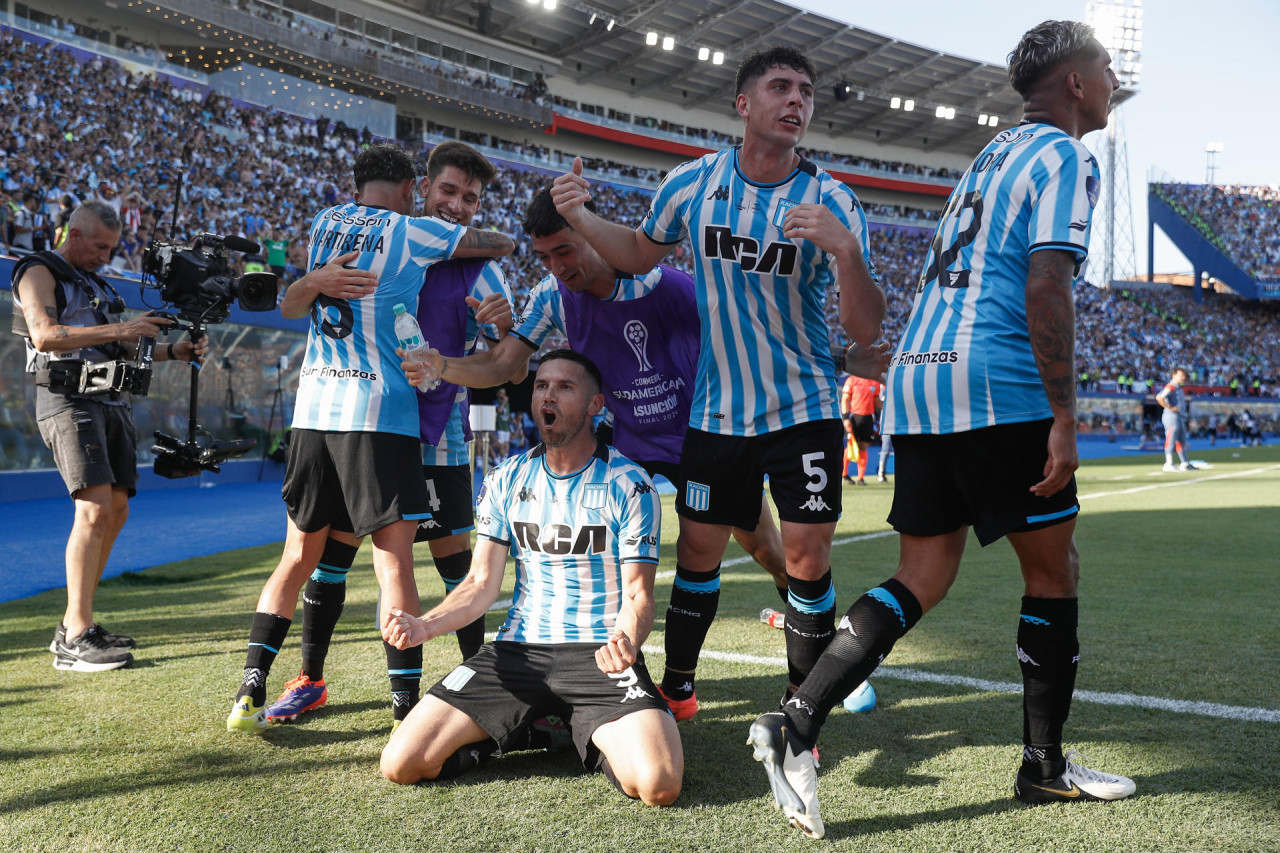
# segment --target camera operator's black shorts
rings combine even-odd
[[[417,437],[386,433],[360,432],[330,432],[302,429],[292,429],[282,493],[291,519],[302,533],[316,532],[328,526],[362,537],[403,519],[419,521],[430,517]]]
[[[641,710],[654,709],[669,713],[665,700],[658,693],[641,656],[627,672],[607,675],[597,667],[594,656],[601,643],[532,644],[506,641],[484,643],[480,650],[430,689],[428,693],[469,716],[507,752],[510,737],[533,715],[558,714],[571,728],[575,745],[585,768],[595,770],[603,757],[590,739],[599,727]],[[527,737],[515,736],[516,743],[527,743]]]
[[[423,465],[422,470],[426,484],[428,507],[431,517],[418,522],[415,542],[426,542],[445,538],[457,533],[468,532],[474,529],[474,507],[471,470],[469,465],[450,466],[434,465]]]
[[[999,425],[965,432],[939,435],[894,435],[895,487],[889,522],[899,533],[921,537],[947,534],[962,526],[971,525],[981,545],[987,545],[1010,533],[1031,531],[1073,520],[1080,511],[1074,475],[1060,492],[1044,499],[1031,493],[1030,488],[1043,479],[1051,420]]]
[[[769,433],[748,437],[712,434],[691,428],[686,431],[681,458],[680,475],[685,481],[676,500],[677,513],[694,521],[730,526],[755,531],[761,514],[761,494],[766,474],[769,479],[769,488],[781,520],[800,523],[829,523],[840,519],[845,430],[838,419],[825,419],[796,425]]]
[[[52,451],[56,466],[70,494],[89,487],[107,484],[126,489],[131,498],[137,492],[136,434],[130,405],[110,405],[92,400],[68,398],[73,407],[39,421],[38,428],[46,446]]]

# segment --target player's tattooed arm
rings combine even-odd
[[[481,257],[490,258],[508,255],[514,250],[514,243],[511,237],[501,232],[467,228],[453,253],[452,258],[462,258]]]
[[[1071,253],[1059,250],[1042,250],[1031,254],[1026,291],[1026,310],[1032,350],[1050,403],[1053,408],[1075,411],[1074,330],[1074,308],[1071,290],[1075,267],[1075,256]]]
[[[1053,421],[1047,444],[1047,456],[1043,479],[1029,489],[1032,493],[1042,497],[1053,495],[1065,488],[1079,465],[1076,438],[1077,423],[1074,362],[1075,332],[1072,286],[1075,270],[1075,255],[1067,251],[1046,249],[1031,254],[1026,284],[1025,305],[1031,347],[1053,415]]]

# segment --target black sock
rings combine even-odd
[[[694,694],[694,675],[701,649],[717,611],[720,592],[720,565],[710,572],[700,573],[677,566],[667,613],[664,640],[666,655],[666,666],[661,687],[667,698],[675,700],[686,700]]]
[[[781,600],[785,606],[788,602],[789,591],[787,587],[774,587]]]
[[[1017,651],[1024,682],[1024,746],[1036,751],[1032,759],[1057,763],[1062,757],[1062,731],[1069,713],[1077,669],[1079,650],[1077,634],[1078,602],[1076,598],[1051,599],[1023,597],[1017,636]]]
[[[423,656],[422,645],[415,646],[401,651],[383,640],[392,697],[393,720],[404,720],[416,704],[419,698]]]
[[[895,642],[915,625],[922,615],[922,609],[914,595],[900,582],[892,578],[861,596],[848,610],[826,652],[815,666],[804,683],[783,709],[793,725],[793,731],[806,745],[814,744],[829,712],[870,675],[889,653]]]
[[[459,553],[435,559],[435,566],[443,581],[446,589],[446,595],[451,593],[468,574],[473,552],[469,549]],[[484,642],[485,619],[483,615],[455,632],[462,658],[465,661],[475,654]]]
[[[491,737],[484,740],[462,746],[444,761],[441,771],[434,779],[439,780],[451,779],[471,770],[492,758],[498,755],[498,744]]]
[[[835,628],[835,605],[836,595],[829,570],[817,580],[804,580],[788,575],[789,590],[784,624],[790,684],[801,685],[833,637]]]
[[[254,705],[264,705],[266,696],[265,682],[274,661],[279,652],[291,624],[292,620],[265,612],[254,612],[242,683],[236,695],[236,700],[249,694]]]
[[[624,795],[632,799],[639,799],[639,797],[632,796],[625,791],[618,780],[614,771],[607,759],[602,759],[600,766],[602,772],[610,783],[620,792]]]
[[[307,582],[303,596],[303,620],[301,645],[302,673],[315,683],[324,678],[324,665],[335,628],[344,607],[346,576],[353,563],[358,548],[329,537],[318,565]]]

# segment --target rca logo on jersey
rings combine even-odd
[[[738,263],[745,272],[772,273],[782,276],[791,276],[795,272],[798,259],[798,247],[792,242],[770,242],[761,250],[759,242],[752,238],[735,236],[729,227],[706,225],[703,230],[704,255],[710,259],[720,259]]]
[[[602,525],[587,525],[576,531],[571,526],[562,524],[549,524],[543,529],[538,523],[517,521],[512,523],[515,540],[523,547],[530,551],[556,555],[576,555],[604,553],[606,549],[606,527]]]

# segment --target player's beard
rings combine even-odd
[[[578,438],[584,428],[588,428],[590,416],[584,413],[575,417],[563,411],[556,410],[554,424],[548,425],[544,421],[538,426],[545,448],[560,448],[568,445]]]

